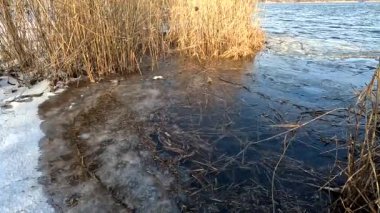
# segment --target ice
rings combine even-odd
[[[55,212],[48,203],[41,186],[38,182],[38,178],[42,175],[37,171],[38,161],[40,155],[39,142],[43,135],[40,126],[41,121],[38,116],[38,106],[47,99],[50,94],[46,92],[48,89],[48,82],[44,81],[29,89],[18,87],[18,84],[14,85],[8,84],[3,76],[0,85],[0,103],[4,103],[5,100],[14,100],[16,96],[25,95],[33,95],[43,93],[40,97],[33,98],[30,102],[22,103],[14,102],[9,104],[13,107],[9,109],[1,109],[0,114],[0,208],[0,212],[4,213],[11,212]],[[18,90],[12,93],[12,91]]]

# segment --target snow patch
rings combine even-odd
[[[45,92],[49,91],[49,82],[45,80],[37,84],[30,88],[24,87],[19,84],[17,80],[11,77],[4,76],[0,76],[0,107],[2,107],[12,102],[17,101],[21,101],[26,98],[30,99],[34,97],[38,97],[40,96]]]
[[[20,103],[16,102],[10,103],[13,108],[5,109],[0,109],[0,204],[0,212],[4,213],[11,212],[54,212],[43,193],[42,186],[38,183],[38,179],[42,174],[37,170],[38,160],[40,155],[39,142],[43,135],[40,129],[41,121],[38,116],[38,106],[47,99],[50,94],[46,92],[48,89],[48,82],[46,81],[40,83],[29,89],[20,87],[17,82],[13,85],[14,79],[9,85],[7,77],[2,77],[0,81],[0,104],[10,100],[14,100],[23,95],[32,96],[43,93],[40,97],[33,97],[28,103]]]

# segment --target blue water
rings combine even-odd
[[[350,97],[368,82],[377,66],[380,55],[380,10],[380,3],[324,3],[320,4],[261,4],[262,15],[262,25],[266,32],[267,38],[267,48],[257,57],[254,72],[257,79],[253,85],[260,91],[268,93],[273,98],[283,98],[293,100],[298,103],[305,106],[324,108],[340,105],[343,100]]]
[[[340,3],[330,4],[324,3],[322,4],[266,4],[262,6],[263,11],[262,16],[263,19],[262,24],[266,31],[269,38],[269,43],[277,41],[285,42],[281,45],[277,45],[277,43],[269,44],[278,52],[288,54],[287,51],[291,51],[295,55],[302,57],[315,57],[329,59],[360,58],[375,58],[380,56],[380,3]]]

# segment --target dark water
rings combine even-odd
[[[44,129],[49,142],[42,142],[43,156],[41,163],[42,170],[46,173],[47,191],[56,205],[64,205],[61,200],[66,197],[71,198],[73,189],[76,200],[60,209],[76,211],[91,210],[91,202],[104,210],[121,211],[126,205],[139,213],[157,208],[172,212],[179,210],[199,212],[271,211],[273,207],[277,210],[317,212],[326,211],[333,197],[318,189],[335,173],[340,161],[345,160],[345,144],[352,124],[345,109],[336,110],[320,118],[322,114],[335,109],[348,107],[355,102],[355,91],[363,87],[373,74],[379,54],[379,4],[285,4],[263,5],[264,13],[263,26],[267,32],[268,46],[253,61],[237,62],[210,62],[202,64],[195,62],[172,59],[163,62],[155,72],[147,72],[140,76],[131,76],[117,84],[106,81],[96,84],[72,88],[42,105],[40,113],[45,120]],[[63,176],[71,179],[72,173],[81,174],[82,169],[86,175],[73,184],[65,184]],[[318,119],[302,128],[290,131],[296,125],[304,124],[314,119]],[[153,80],[154,75],[162,75],[164,80]],[[333,187],[339,185],[339,180],[328,184]],[[78,185],[86,189],[81,191]]]

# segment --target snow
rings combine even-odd
[[[48,98],[51,93],[48,93],[49,83],[44,81],[29,89],[20,87],[17,85],[9,85],[7,77],[0,77],[0,106],[8,104],[13,107],[0,108],[0,204],[0,213],[15,212],[54,212],[51,206],[47,203],[47,199],[44,194],[42,186],[38,183],[38,179],[42,174],[37,170],[40,153],[39,148],[39,141],[44,136],[40,128],[41,121],[38,116],[38,106]],[[14,100],[21,95],[31,95],[44,93],[42,96],[33,98],[30,102],[24,102],[20,103],[16,102],[10,103],[6,101]],[[15,83],[15,79],[10,79],[11,83]]]

